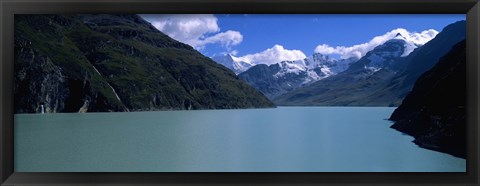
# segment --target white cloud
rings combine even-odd
[[[228,53],[234,56],[236,56],[237,55],[239,51],[237,50],[233,50]]]
[[[324,44],[319,45],[315,48],[315,52],[325,54],[337,54],[341,56],[341,58],[347,58],[354,57],[359,58],[363,56],[368,52],[372,50],[377,46],[380,45],[393,38],[399,33],[406,38],[406,40],[418,45],[422,45],[426,43],[435,37],[439,32],[435,30],[431,29],[420,32],[421,33],[415,32],[410,32],[405,29],[401,28],[397,28],[383,35],[374,37],[369,42],[352,46],[338,46],[334,47]]]
[[[243,61],[253,64],[265,64],[269,65],[288,60],[297,60],[306,58],[306,56],[302,51],[298,50],[289,50],[280,45],[274,45],[273,47],[265,50],[261,52],[253,54],[249,54],[238,58],[242,60]]]
[[[209,14],[184,14],[182,15],[178,14],[172,15],[162,14],[152,15],[140,15],[146,20],[159,30],[173,38],[184,43],[188,44],[197,49],[201,49],[205,47],[205,45],[210,44],[218,43],[227,48],[240,44],[244,40],[241,32],[229,30],[224,32],[220,32],[221,30],[217,22],[217,18],[213,15]]]
[[[321,53],[326,55],[333,54],[338,52],[335,48],[331,47],[330,46],[326,44],[321,44],[323,45],[319,45],[315,48],[315,52]]]
[[[227,48],[231,47],[232,46],[237,45],[241,43],[243,39],[243,37],[241,33],[237,31],[233,31],[229,30],[228,31],[215,34],[215,35],[208,37],[202,40],[198,40],[198,44],[201,46],[203,46],[207,44],[219,43],[223,46]]]

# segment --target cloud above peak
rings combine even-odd
[[[324,55],[336,54],[340,55],[344,59],[353,57],[357,58],[361,58],[368,52],[372,50],[377,46],[382,44],[391,39],[397,36],[397,34],[401,34],[406,40],[414,44],[418,45],[422,45],[426,43],[435,37],[439,32],[433,29],[425,30],[421,32],[410,32],[407,30],[402,28],[398,28],[379,36],[377,36],[365,43],[351,46],[337,46],[333,47],[326,44],[322,44],[317,46],[314,51],[317,53],[326,54]]]
[[[289,61],[293,60],[297,60],[306,58],[306,56],[302,51],[298,50],[292,50],[286,49],[281,45],[276,44],[272,47],[260,52],[252,54],[249,54],[238,58],[243,61],[253,64],[265,64],[269,65],[289,60]]]
[[[243,40],[243,36],[240,32],[229,30],[224,32],[220,32],[221,30],[218,24],[218,20],[214,15],[208,14],[175,14],[171,15],[165,14],[145,14],[141,16],[146,20],[150,22],[156,28],[174,39],[190,45],[195,48],[200,50],[209,44],[219,43],[224,47],[229,49],[231,47],[240,44]]]

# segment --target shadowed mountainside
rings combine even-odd
[[[174,40],[156,29],[152,25],[136,15],[15,15],[15,83],[14,92],[16,113],[31,113],[38,112],[43,104],[46,112],[85,112],[196,109],[221,109],[275,107],[272,103],[262,94],[241,80],[231,71],[199,53],[190,46]]]
[[[415,137],[414,143],[422,147],[448,153],[462,158],[466,158],[466,112],[465,108],[466,104],[466,42],[464,40],[453,47],[451,51],[441,59],[435,67],[425,73],[417,80],[413,89],[406,97],[398,108],[391,115],[390,120],[396,121],[391,127],[397,130]]]

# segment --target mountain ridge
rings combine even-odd
[[[15,113],[36,113],[43,104],[46,112],[86,112],[163,110],[216,109],[274,107],[272,103],[259,92],[242,81],[231,71],[199,53],[190,46],[174,40],[156,29],[152,25],[136,15],[21,15],[15,16],[15,93]]]
[[[252,67],[246,71],[239,74],[239,78],[245,81],[271,99],[293,90],[310,84],[324,78],[334,75],[343,71],[348,68],[348,66],[356,60],[355,58],[343,59],[334,59],[326,55],[316,53],[302,60],[284,61],[271,65],[259,64]]]
[[[438,61],[441,56],[445,55],[452,46],[465,38],[466,32],[466,21],[458,21],[447,26],[434,38],[422,46],[415,49],[407,56],[403,57],[396,52],[394,58],[383,58],[386,60],[380,60],[381,64],[377,62],[372,64],[386,65],[384,68],[375,68],[376,66],[367,66],[375,60],[368,59],[375,50],[370,51],[364,57],[353,64],[345,71],[334,76],[329,77],[316,82],[308,86],[297,89],[278,97],[273,100],[277,105],[295,105],[336,106],[398,106],[406,95],[412,88],[415,80],[424,72],[431,68]],[[385,44],[376,47],[376,49],[385,46]],[[408,47],[403,46],[403,51]],[[366,67],[373,67],[370,70]]]

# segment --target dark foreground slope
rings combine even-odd
[[[460,157],[465,158],[466,154],[466,122],[465,117],[466,113],[465,109],[466,101],[466,44],[464,40],[453,47],[451,51],[441,59],[436,66],[422,75],[416,82],[412,90],[389,118],[396,123],[391,127],[416,138],[413,142],[422,147],[448,153]]]
[[[27,113],[38,112],[43,104],[46,112],[82,112],[115,111],[187,109],[221,109],[271,107],[275,106],[265,96],[236,77],[234,73],[201,54],[189,46],[174,40],[156,29],[152,25],[136,15],[16,15],[15,20],[15,83],[14,92],[16,113]]]

